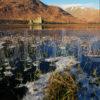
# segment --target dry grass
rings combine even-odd
[[[76,100],[76,97],[77,87],[72,77],[70,76],[72,75],[70,75],[66,72],[62,73],[55,73],[51,76],[49,80],[48,85],[45,91],[45,98],[43,99],[48,100]]]

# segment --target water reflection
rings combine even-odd
[[[87,33],[83,35],[79,33],[82,33],[82,31],[65,31],[67,30],[59,31],[48,31],[44,30],[46,31],[27,31],[19,33],[15,32],[7,32],[7,34],[4,34],[9,36],[3,36],[3,32],[2,32],[0,40],[1,40],[0,47],[1,55],[1,59],[7,59],[13,63],[14,64],[17,58],[18,59],[26,59],[28,58],[33,61],[39,61],[43,60],[47,58],[53,57],[57,57],[64,56],[64,57],[69,56],[73,56],[78,60],[81,62],[83,58],[83,55],[88,57],[92,59],[92,57],[96,57],[93,59],[95,59],[100,56],[100,47],[99,43],[100,39],[98,36],[94,36],[92,33],[92,35]],[[99,58],[98,59],[99,61]]]
[[[10,84],[7,86],[11,86],[13,82],[11,82],[9,78],[13,79],[13,81],[17,84],[13,84],[14,88],[17,87],[19,87],[19,84],[24,84],[28,81],[34,81],[38,77],[34,74],[40,70],[43,72],[41,73],[46,73],[55,70],[55,67],[53,63],[52,64],[49,62],[45,62],[45,59],[52,58],[56,59],[58,57],[66,57],[70,56],[75,58],[76,61],[79,61],[82,68],[84,72],[85,72],[89,75],[91,75],[94,71],[95,73],[95,74],[99,76],[100,74],[100,40],[99,31],[84,31],[60,30],[27,30],[25,31],[1,31],[0,38],[0,81],[5,80],[7,79],[8,83],[5,85]]]
[[[27,25],[23,24],[18,25],[14,24],[16,25],[0,25],[0,30],[27,30],[25,29],[30,30],[66,30],[64,29],[69,30],[100,30],[100,25],[98,24],[39,24],[29,25],[25,24]]]

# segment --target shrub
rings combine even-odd
[[[76,97],[77,87],[73,79],[70,74],[66,73],[68,72],[58,73],[59,72],[55,73],[52,75],[51,76],[49,80],[47,88],[45,90],[45,95],[44,99],[47,100],[76,100]]]
[[[42,72],[38,69],[37,69],[34,74],[34,80],[36,80],[40,77],[41,73]]]

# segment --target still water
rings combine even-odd
[[[86,26],[66,25],[62,26],[59,25],[55,26],[51,25],[49,26],[34,26],[26,27],[20,26],[22,27],[16,26],[11,27],[9,26],[0,26],[0,89],[0,100],[6,100],[5,96],[9,98],[9,100],[19,100],[23,99],[23,96],[29,91],[26,87],[27,82],[34,82],[35,86],[36,86],[41,89],[35,93],[31,94],[32,95],[27,94],[24,98],[26,100],[27,96],[28,96],[33,100],[32,98],[35,98],[35,100],[42,100],[43,94],[41,88],[42,90],[43,85],[47,84],[49,73],[56,70],[58,65],[58,69],[61,70],[65,67],[69,60],[68,61],[65,59],[72,59],[76,62],[74,66],[79,63],[82,69],[83,73],[77,73],[77,71],[74,67],[71,71],[71,73],[75,75],[77,78],[77,82],[79,82],[83,84],[81,88],[78,92],[77,95],[79,100],[91,100],[92,97],[93,99],[94,100],[99,100],[100,98],[100,78],[99,80],[100,72],[100,33],[99,26]],[[38,79],[36,75],[35,77],[35,71],[39,70],[44,74],[40,77],[39,81]],[[90,80],[94,80],[94,82],[91,86],[90,84]],[[95,80],[99,81],[97,86],[95,81]],[[9,93],[5,92],[9,90]],[[83,89],[83,92],[80,90]],[[95,91],[95,95],[93,94]],[[63,62],[63,64],[60,63]],[[90,92],[91,89],[91,94]],[[14,95],[17,94],[16,96]]]

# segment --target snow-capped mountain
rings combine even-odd
[[[67,8],[65,10],[74,16],[80,19],[84,20],[88,22],[96,23],[100,23],[100,10],[92,8],[89,8],[81,6],[73,6],[69,7],[65,7]]]

